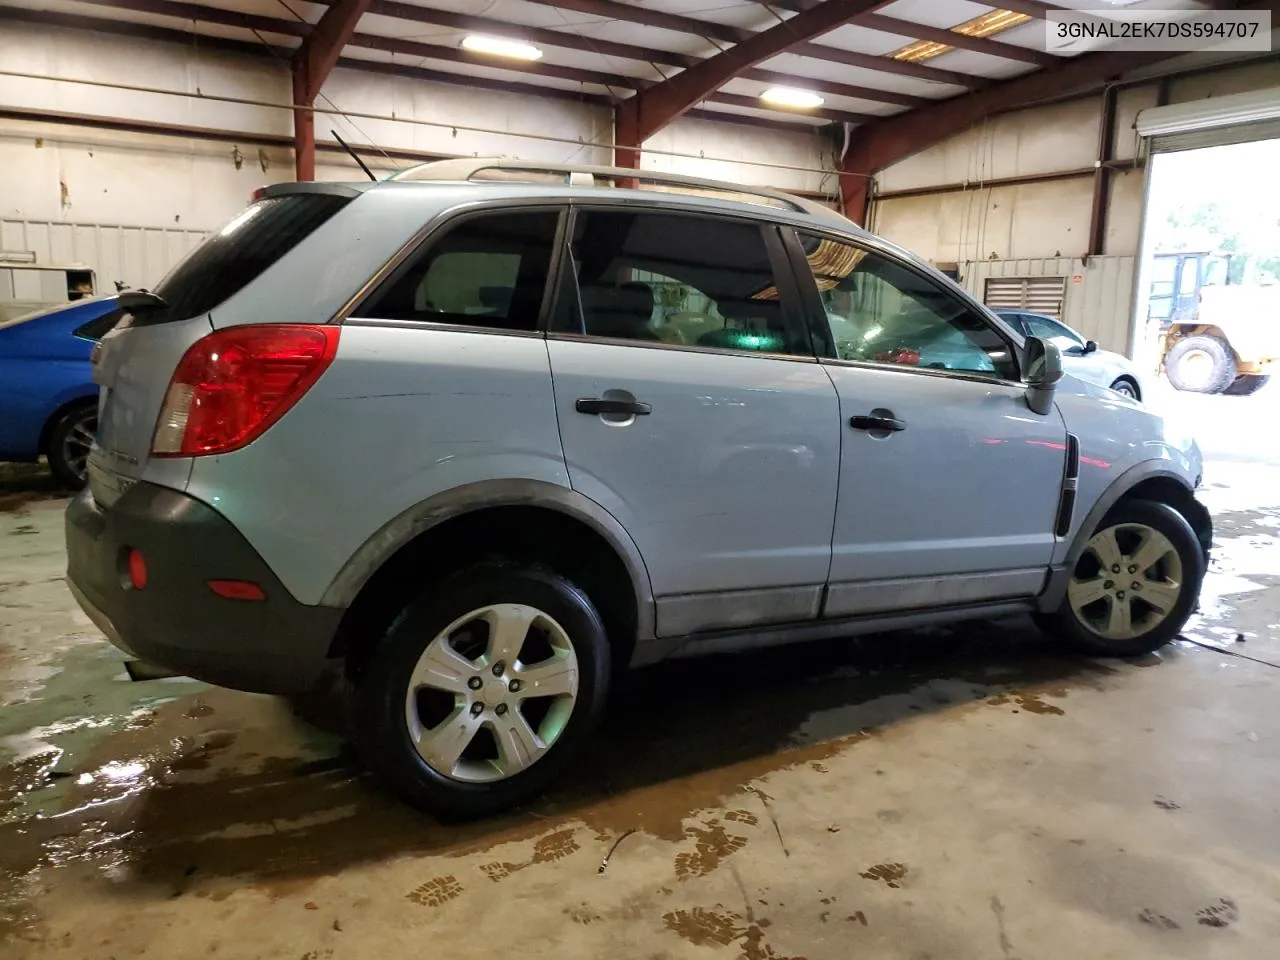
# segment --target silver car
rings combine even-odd
[[[102,396],[88,488],[67,509],[68,582],[85,611],[124,652],[157,668],[255,692],[300,693],[339,673],[353,696],[355,735],[371,766],[410,802],[447,815],[481,815],[528,800],[568,764],[604,708],[615,668],[745,647],[1028,611],[1055,635],[1093,654],[1140,655],[1172,639],[1195,606],[1211,539],[1210,519],[1195,497],[1202,465],[1195,443],[1157,415],[1109,390],[1064,377],[1058,347],[1014,330],[929,266],[816,204],[781,193],[638,171],[466,159],[425,165],[380,183],[274,185],[149,292],[122,295],[127,317],[103,339],[93,361]]]
[[[1146,378],[1136,364],[1121,354],[1101,349],[1095,341],[1089,340],[1062,322],[1048,315],[1023,311],[999,310],[995,313],[1022,335],[1040,337],[1057,345],[1062,353],[1065,372],[1080,379],[1108,388],[1124,396],[1140,401],[1147,396]]]

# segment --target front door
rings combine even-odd
[[[823,364],[839,392],[842,441],[840,484],[826,616],[839,616],[1027,596],[1042,589],[1054,545],[1054,523],[1062,486],[1066,445],[1066,429],[1056,409],[1041,417],[1026,407],[1011,338],[939,281],[889,254],[802,233],[796,259],[803,253],[816,286],[808,289],[811,304],[821,303],[820,336],[829,339]]]
[[[605,507],[629,531],[646,563],[657,602],[657,630],[661,636],[816,618],[829,564],[841,437],[836,392],[812,351],[812,343],[792,289],[778,283],[780,246],[774,228],[751,221],[628,209],[579,209],[548,344],[564,452],[573,488]]]

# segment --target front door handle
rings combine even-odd
[[[650,415],[652,405],[632,400],[589,398],[578,398],[575,403],[575,410],[579,413],[591,415],[616,415],[629,416]]]
[[[849,425],[855,429],[871,431],[899,432],[906,428],[906,422],[892,417],[869,415],[859,415],[850,417]]]

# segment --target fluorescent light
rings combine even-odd
[[[461,43],[462,48],[473,52],[534,62],[542,57],[542,51],[538,48],[520,41],[481,35],[467,35]]]
[[[822,97],[813,92],[795,88],[778,86],[767,89],[761,96],[762,100],[772,105],[799,109],[811,109],[819,107],[825,102]]]

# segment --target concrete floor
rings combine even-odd
[[[1218,548],[1202,611],[1182,641],[1142,661],[1102,662],[1062,655],[1018,620],[664,665],[636,674],[618,695],[603,730],[573,776],[531,810],[475,825],[444,827],[389,800],[359,772],[337,737],[301,720],[283,702],[178,680],[129,683],[115,653],[76,610],[62,582],[61,500],[39,498],[39,479],[0,483],[0,958],[216,958],[585,957],[771,960],[874,958],[1008,960],[1273,957],[1280,931],[1280,579],[1280,445],[1274,433],[1280,386],[1248,398],[1169,397],[1165,402],[1204,431],[1211,456],[1204,495],[1218,519]]]

